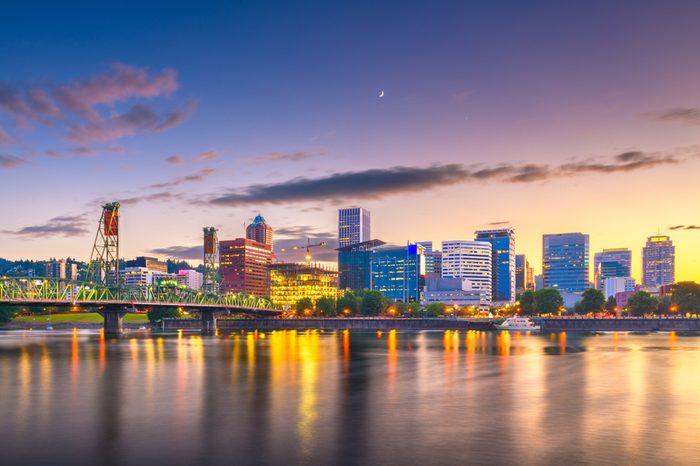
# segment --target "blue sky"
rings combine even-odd
[[[236,2],[175,4],[156,2],[100,4],[8,2],[0,22],[0,127],[6,135],[0,147],[0,181],[7,194],[0,201],[3,216],[1,257],[88,256],[100,201],[123,200],[124,255],[198,244],[202,225],[216,225],[222,238],[241,236],[243,223],[259,211],[293,243],[309,235],[327,238],[333,234],[337,206],[358,203],[372,210],[375,236],[388,241],[471,238],[474,230],[504,220],[518,231],[518,249],[539,263],[542,233],[581,231],[591,234],[592,249],[626,246],[638,251],[646,236],[676,225],[696,225],[698,129],[700,125],[700,62],[694,44],[700,43],[698,2],[541,2]],[[692,265],[700,259],[696,230],[680,228],[671,234],[679,247],[681,278],[700,278]],[[37,94],[54,107],[38,113]],[[414,169],[408,184],[405,172],[394,167]],[[22,102],[30,111],[9,105]]]

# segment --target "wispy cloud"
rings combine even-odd
[[[669,226],[669,230],[700,230],[700,226],[694,225],[678,225],[670,227]]]
[[[86,215],[80,215],[78,216],[61,216],[53,218],[44,224],[28,226],[15,230],[3,230],[3,233],[16,236],[44,238],[49,237],[66,237],[79,236],[88,233]]]
[[[12,141],[8,134],[6,132],[1,126],[0,129],[0,145],[8,144]]]
[[[0,154],[0,168],[4,169],[13,168],[29,163],[26,160],[12,155]]]
[[[216,173],[216,170],[212,168],[204,168],[192,174],[178,177],[170,181],[159,183],[154,184],[149,186],[149,188],[154,189],[161,189],[180,185],[184,183],[193,182],[197,182],[202,181],[212,175]]]
[[[662,122],[668,122],[681,123],[691,125],[700,125],[700,108],[694,108],[691,107],[687,108],[677,108],[671,109],[658,113],[651,113],[645,114],[656,120]]]
[[[195,260],[203,258],[203,248],[202,244],[197,246],[173,246],[161,248],[157,248],[146,251],[149,253],[168,257],[169,258],[187,260]]]
[[[258,165],[278,162],[299,161],[327,155],[326,151],[311,152],[299,151],[293,152],[271,152],[249,159],[244,162],[247,165]]]
[[[180,165],[184,163],[184,158],[181,156],[176,154],[170,156],[165,159],[165,162],[170,165]]]
[[[209,150],[200,153],[194,157],[193,161],[197,163],[202,162],[215,160],[219,155],[217,151],[213,150]]]
[[[532,164],[502,164],[491,166],[466,166],[458,164],[434,165],[426,167],[398,167],[332,174],[326,177],[312,179],[304,177],[295,178],[281,183],[252,185],[238,190],[232,190],[222,195],[211,196],[206,202],[213,205],[238,207],[251,204],[280,204],[313,201],[329,202],[351,199],[377,199],[400,193],[413,193],[468,182],[487,181],[505,183],[528,183],[589,174],[607,174],[636,171],[663,165],[680,163],[681,157],[635,151],[622,153],[606,159],[594,159],[572,162],[560,165]]]

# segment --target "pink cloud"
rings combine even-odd
[[[8,144],[11,142],[11,138],[9,136],[4,130],[1,126],[0,129],[0,145],[3,144]]]
[[[181,156],[176,154],[170,156],[165,159],[166,163],[170,165],[180,165],[184,163],[184,158]]]
[[[219,155],[217,151],[213,150],[210,150],[203,152],[194,157],[194,162],[201,162],[214,160],[219,157],[217,156]]]

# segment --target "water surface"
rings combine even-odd
[[[109,340],[91,331],[58,332],[18,331],[0,333],[0,452],[2,464],[125,464],[403,464],[439,465],[444,464],[697,464],[700,459],[700,338],[670,334],[533,335],[484,332],[423,332],[417,333],[297,332],[243,333],[204,338],[196,334],[152,335],[146,332]]]

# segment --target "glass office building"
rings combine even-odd
[[[579,294],[589,287],[589,235],[580,233],[567,233],[563,234],[553,234],[543,235],[543,288],[555,288],[564,293],[574,293]]]
[[[342,290],[368,290],[371,286],[371,269],[372,249],[386,244],[382,241],[376,239],[343,247],[337,249],[338,255],[339,288]]]
[[[597,289],[604,290],[606,278],[627,277],[631,277],[631,250],[624,248],[606,249],[594,255],[594,282]]]
[[[666,285],[673,284],[675,280],[675,248],[669,236],[652,236],[647,239],[646,245],[643,249],[643,286],[652,288]]]
[[[381,246],[372,250],[371,261],[371,289],[379,291],[389,298],[398,301],[408,302],[413,301],[419,302],[424,285],[425,266],[423,245],[411,244],[406,246]]]
[[[476,241],[487,242],[491,243],[492,247],[492,300],[499,302],[508,302],[512,304],[515,300],[516,291],[515,274],[516,265],[515,242],[515,236],[514,229],[510,227],[500,229],[476,231]]]
[[[490,242],[459,240],[442,241],[442,278],[460,278],[469,280],[472,289],[483,290],[482,301],[486,304],[490,304],[492,300],[492,246]]]
[[[358,207],[347,208],[339,209],[338,218],[338,231],[339,247],[341,248],[370,240],[370,212],[364,208]]]

